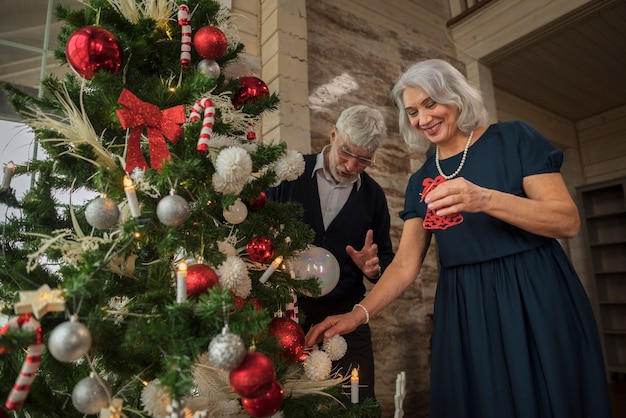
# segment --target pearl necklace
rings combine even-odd
[[[465,163],[469,147],[472,140],[474,131],[472,130],[468,138],[460,163],[459,167],[450,175],[445,175],[442,170],[440,165],[439,156],[439,148],[440,147],[436,146],[436,153],[435,157],[436,167],[440,175],[447,180],[451,179],[458,175]]]

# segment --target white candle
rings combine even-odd
[[[5,165],[3,172],[3,177],[2,184],[0,187],[0,192],[2,192],[9,189],[11,182],[11,180],[14,174],[15,170],[15,166],[13,162],[14,161],[11,161]]]
[[[263,274],[260,279],[260,283],[265,284],[271,276],[280,265],[282,263],[283,257],[278,255]]]
[[[124,189],[128,202],[132,218],[137,218],[141,216],[141,212],[135,189],[133,180],[130,177],[126,176],[124,178]]]
[[[177,296],[176,300],[178,304],[186,301],[187,297],[187,287],[186,283],[187,273],[187,265],[185,261],[181,261],[178,266],[177,273]]]
[[[351,401],[354,405],[355,404],[359,402],[359,377],[358,370],[357,368],[353,368],[351,375],[350,381],[351,385]]]

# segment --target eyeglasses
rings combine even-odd
[[[343,159],[348,160],[352,158],[356,159],[358,164],[363,167],[367,167],[374,163],[375,159],[374,157],[368,158],[361,156],[355,154],[347,149],[345,145],[341,145],[338,149],[339,156]]]
[[[343,159],[348,160],[352,158],[356,159],[358,164],[363,167],[367,167],[371,165],[375,161],[373,157],[371,158],[362,157],[355,154],[348,150],[345,146],[338,147],[339,156]]]

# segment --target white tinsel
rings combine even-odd
[[[328,339],[324,340],[323,345],[323,349],[329,356],[332,361],[336,361],[342,358],[346,354],[347,350],[347,343],[344,337],[340,335],[336,335]]]
[[[242,141],[242,139],[237,137],[228,136],[217,134],[211,137],[208,148],[220,149],[226,147],[230,147],[235,146],[239,147],[243,149],[249,153],[253,153],[257,151],[258,147],[258,143],[251,141]]]
[[[276,174],[279,181],[292,181],[296,179],[304,172],[305,164],[302,154],[294,150],[287,150],[276,162],[274,166],[274,171]]]
[[[143,411],[147,413],[154,418],[164,418],[168,416],[168,408],[171,404],[171,400],[169,390],[161,385],[159,379],[155,379],[147,384],[142,391],[141,396],[141,400],[143,407]]]
[[[332,367],[332,362],[329,355],[325,352],[320,350],[313,350],[309,355],[304,362],[304,366],[305,374],[313,381],[320,381],[329,379]]]
[[[251,288],[251,283],[245,263],[242,259],[236,256],[229,256],[218,268],[219,281],[220,285],[234,292],[238,296],[244,298],[249,296]]]
[[[135,0],[108,0],[109,4],[113,7],[130,22],[134,24],[138,22],[140,18],[149,18],[157,22],[158,26],[164,26],[173,14],[177,6],[175,0],[143,0],[139,2]],[[87,0],[81,1],[87,5]]]

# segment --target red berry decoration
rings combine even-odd
[[[263,263],[267,263],[273,258],[274,254],[274,245],[272,241],[268,237],[262,236],[256,236],[251,239],[247,244],[246,249],[250,259],[254,262]]]
[[[252,304],[256,309],[258,311],[262,310],[263,308],[258,300],[259,299],[254,298],[250,299],[246,299],[236,295],[233,295],[234,299],[234,303],[235,309],[239,310],[243,308],[244,306],[248,304]]]
[[[238,108],[249,101],[253,103],[260,98],[267,97],[269,94],[269,89],[265,83],[259,78],[251,76],[246,76],[239,79],[240,88],[235,93],[232,99],[232,102],[235,108]]]
[[[276,413],[282,406],[284,398],[284,392],[281,385],[278,381],[274,381],[269,391],[260,397],[254,398],[242,398],[241,402],[247,413],[253,417],[258,418],[263,418],[268,417]]]
[[[219,28],[212,26],[206,26],[197,30],[194,35],[193,42],[194,47],[197,53],[202,57],[209,60],[216,60],[222,57],[225,53],[227,49],[227,39],[224,33]]]
[[[290,318],[286,317],[274,317],[270,323],[268,328],[269,334],[278,338],[278,344],[284,348],[284,356],[289,360],[294,363],[298,361],[304,352],[305,338],[304,332],[300,325]]]
[[[269,357],[259,352],[248,352],[240,365],[230,371],[229,376],[230,386],[234,392],[243,398],[255,398],[265,395],[271,388],[273,383],[276,379],[276,372],[273,363]]]
[[[68,62],[73,70],[81,76],[89,80],[92,78],[96,71],[103,70],[115,75],[121,68],[123,61],[123,50],[119,41],[112,33],[98,26],[87,26],[77,30],[69,36],[66,46],[66,55]]]
[[[264,207],[267,200],[266,194],[265,192],[261,192],[258,197],[251,198],[248,202],[248,207],[252,210],[259,210],[263,208]]]
[[[186,283],[187,285],[187,295],[192,298],[198,298],[199,296],[218,283],[218,277],[214,270],[207,265],[199,263],[188,266],[187,271]]]

